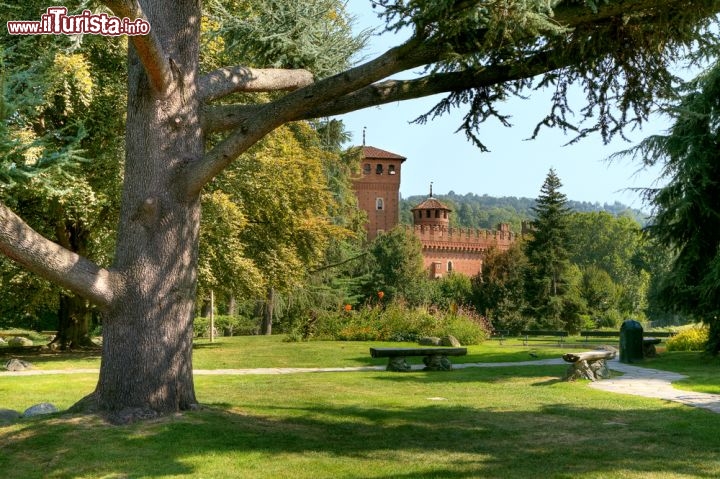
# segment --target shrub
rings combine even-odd
[[[619,328],[623,320],[622,315],[616,309],[611,309],[599,315],[597,319],[597,328],[607,328],[614,329]]]
[[[704,350],[709,338],[709,328],[704,325],[696,325],[682,330],[678,334],[673,337],[668,339],[667,343],[667,351],[700,351]]]
[[[443,312],[422,307],[410,307],[400,302],[392,302],[384,308],[380,306],[367,306],[355,311],[346,311],[326,312],[319,314],[315,323],[313,338],[320,339],[358,341],[402,341],[415,342],[421,337],[454,335],[462,344],[478,344],[489,336],[490,327],[484,319],[472,311],[460,308],[455,312]]]
[[[464,345],[480,344],[490,336],[491,328],[486,319],[470,309],[461,308],[454,314],[446,314],[444,320],[444,326],[439,332],[438,336],[453,335]]]

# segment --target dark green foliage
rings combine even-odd
[[[415,304],[419,304],[423,302],[424,293],[423,288],[427,281],[424,269],[420,242],[418,238],[403,227],[399,226],[377,237],[369,247],[370,274],[369,281],[365,287],[367,297],[371,298],[376,296],[381,291],[388,300],[399,297],[403,298]]]
[[[259,323],[256,319],[241,316],[221,315],[214,316],[214,327],[218,336],[240,336],[257,335],[259,331]],[[211,321],[209,317],[196,317],[193,322],[194,333],[198,337],[210,337],[210,327]]]
[[[444,51],[442,58],[427,69],[438,75],[474,71],[480,76],[486,68],[510,68],[520,71],[533,71],[540,66],[554,65],[535,81],[527,74],[504,84],[454,90],[418,121],[425,122],[454,108],[464,106],[469,108],[460,126],[469,139],[485,151],[486,147],[477,135],[481,124],[491,117],[510,127],[509,118],[499,109],[502,102],[512,96],[522,96],[538,85],[550,87],[554,92],[549,114],[539,122],[536,133],[543,127],[556,127],[577,133],[579,137],[598,132],[606,142],[645,121],[658,98],[671,95],[678,79],[666,66],[692,49],[701,51],[698,56],[711,54],[715,46],[715,34],[707,28],[712,22],[708,15],[716,6],[713,1],[695,2],[689,9],[687,2],[668,2],[660,8],[644,5],[646,12],[636,16],[620,1],[550,2],[542,0],[503,2],[501,6],[492,2],[460,2],[453,0],[380,0],[372,3],[379,6],[389,30],[412,29],[415,40]],[[586,94],[579,106],[570,104],[567,93],[572,87]],[[609,11],[615,11],[615,15],[600,22],[592,18]],[[572,116],[579,111],[579,121]],[[571,28],[562,28],[570,22]]]
[[[462,274],[450,273],[437,280],[433,281],[434,297],[431,302],[436,306],[444,310],[449,310],[464,305],[471,304],[472,288],[471,278]]]
[[[655,220],[648,231],[659,244],[671,249],[675,256],[659,290],[658,298],[669,308],[707,322],[710,326],[709,349],[716,354],[720,351],[720,256],[720,134],[720,65],[715,65],[686,86],[686,92],[678,106],[670,111],[674,119],[674,123],[668,134],[650,137],[632,152],[647,163],[664,162],[663,176],[669,179],[667,186],[647,192],[647,197],[656,210]]]
[[[566,196],[559,191],[562,184],[552,168],[546,178],[534,209],[537,219],[532,222],[533,232],[526,244],[526,249],[529,265],[526,283],[526,296],[530,310],[539,326],[546,328],[561,328],[563,321],[561,317],[564,308],[562,299],[569,291],[569,218],[570,212],[566,204]]]
[[[249,66],[283,68],[303,68],[309,70],[319,77],[324,77],[341,71],[349,66],[351,56],[362,47],[367,37],[366,32],[357,37],[352,34],[351,23],[345,20],[344,5],[336,0],[317,0],[297,1],[277,0],[258,2],[232,2],[215,0],[208,3],[208,10],[213,21],[222,27],[215,33],[222,37],[231,53],[250,60]]]
[[[527,328],[528,320],[523,314],[526,308],[525,297],[525,275],[528,266],[522,243],[515,243],[509,250],[502,252],[496,249],[491,249],[486,255],[481,273],[472,279],[473,293],[473,304],[478,312],[486,317],[491,323],[495,330],[508,330],[515,334]]]

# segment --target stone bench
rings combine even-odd
[[[610,376],[606,360],[613,359],[616,355],[615,351],[598,350],[592,351],[572,353],[568,353],[562,356],[564,361],[571,363],[567,371],[564,380],[571,381],[579,379],[587,379],[591,381],[607,378]]]
[[[404,358],[414,356],[424,356],[423,361],[426,366],[423,370],[434,371],[446,371],[452,369],[452,364],[447,356],[463,356],[467,354],[467,348],[459,347],[413,347],[409,348],[389,347],[370,347],[370,353],[373,358],[389,358],[389,362],[386,370],[391,371],[405,372],[411,370],[411,366]]]

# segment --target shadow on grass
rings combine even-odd
[[[720,425],[720,415],[688,408],[661,407],[585,407],[581,404],[546,404],[526,409],[500,403],[465,406],[441,402],[417,406],[401,402],[394,406],[373,407],[361,400],[352,405],[315,404],[290,400],[278,404],[256,405],[252,412],[221,401],[201,411],[130,426],[110,427],[93,418],[65,416],[27,421],[0,434],[0,467],[5,478],[62,477],[161,477],[186,475],[193,477],[316,477],[435,478],[455,479],[476,478],[681,477],[714,478],[720,476],[720,437],[715,433]],[[368,376],[368,381],[392,379],[397,385],[397,394],[413,394],[402,387],[415,381],[452,382],[461,386],[479,386],[490,378],[433,374]],[[481,387],[476,387],[478,396],[484,393]]]
[[[193,342],[193,350],[206,349],[218,349],[224,346],[220,343],[213,343],[207,342],[203,343]]]
[[[36,364],[52,364],[58,362],[64,362],[80,360],[99,360],[101,355],[101,348],[84,349],[67,351],[59,351],[55,352],[41,351],[31,352],[33,351],[12,352],[0,350],[0,361],[4,361],[13,358],[21,359]]]
[[[532,385],[550,385],[560,382],[560,378],[564,375],[567,367],[563,365],[539,365],[537,366],[521,366],[473,367],[458,369],[450,371],[429,371],[391,372],[378,376],[376,380],[394,382],[400,384],[412,382],[425,383],[501,383],[510,379],[521,381],[538,378],[543,381]],[[547,376],[554,376],[548,380]]]

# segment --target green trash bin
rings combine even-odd
[[[638,322],[630,319],[623,322],[620,329],[620,362],[629,363],[639,361],[643,359],[643,326]]]

